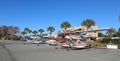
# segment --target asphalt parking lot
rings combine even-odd
[[[93,48],[87,49],[71,50],[68,51],[65,49],[58,48],[56,51],[55,46],[51,46],[44,44],[42,44],[38,46],[34,44],[24,44],[20,42],[19,43],[15,42],[15,43],[13,42],[11,43],[5,44],[6,49],[8,49],[8,51],[12,54],[9,56],[12,56],[12,61],[120,61],[120,50],[118,49],[105,49]],[[0,56],[4,56],[2,55],[0,54],[1,55]],[[3,51],[0,52],[1,53]],[[9,59],[8,57],[7,59]]]

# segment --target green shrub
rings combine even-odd
[[[91,43],[91,46],[100,47],[106,47],[106,44],[102,43],[101,44],[101,39],[100,39],[96,40],[96,41]]]

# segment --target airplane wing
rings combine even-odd
[[[110,30],[112,28],[102,28],[97,30],[93,30],[81,31],[74,31],[77,32],[81,33],[86,32],[96,32],[101,31]]]

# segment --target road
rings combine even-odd
[[[57,51],[54,46],[50,46],[48,45],[42,44],[38,46],[34,44],[24,44],[21,42],[9,42],[11,43],[6,42],[8,43],[3,43],[6,48],[10,53],[12,55],[8,55],[13,57],[7,58],[8,59],[12,58],[12,61],[118,61],[120,60],[119,56],[120,58],[120,49],[102,49],[94,48],[88,49],[72,50],[68,51],[65,49],[58,48]],[[0,55],[1,56],[4,56],[2,55],[1,54],[0,52]],[[0,60],[1,61],[1,57]]]

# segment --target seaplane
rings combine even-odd
[[[51,40],[46,41],[47,44],[51,46],[56,46],[60,43],[56,41],[58,40],[51,39]]]
[[[27,40],[23,43],[26,44],[46,44],[46,42],[41,40]]]

